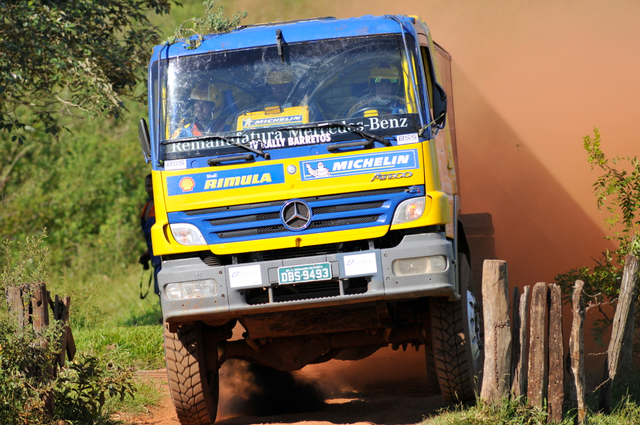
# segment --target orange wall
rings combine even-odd
[[[455,105],[463,213],[491,213],[496,257],[508,261],[510,284],[519,286],[553,280],[556,274],[580,265],[588,265],[607,245],[603,220],[606,216],[598,211],[591,186],[599,173],[590,170],[581,140],[598,126],[603,138],[603,149],[610,155],[635,155],[640,137],[640,86],[638,70],[640,66],[640,3],[632,1],[593,1],[547,0],[531,1],[495,0],[401,1],[391,2],[355,0],[334,13],[339,17],[391,13],[417,14],[427,22],[436,41],[452,54]]]

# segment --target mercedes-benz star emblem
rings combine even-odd
[[[309,225],[311,221],[311,208],[307,203],[299,200],[294,200],[292,201],[288,201],[283,207],[281,211],[281,219],[284,225],[288,230],[295,231],[300,231],[306,229]]]

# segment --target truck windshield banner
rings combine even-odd
[[[320,123],[319,127],[307,128],[297,128],[293,127],[281,128],[262,128],[250,129],[229,133],[221,133],[220,136],[229,138],[238,143],[245,144],[255,149],[265,150],[317,145],[350,140],[362,139],[363,137],[339,125],[348,125],[359,131],[367,132],[385,137],[399,135],[416,132],[416,114],[404,114],[402,115],[375,116],[336,121],[336,126],[331,126],[332,122]],[[179,141],[160,146],[165,150],[164,156],[166,160],[197,157],[213,156],[243,151],[221,139],[200,140]],[[300,156],[307,154],[302,152]]]

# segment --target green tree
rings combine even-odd
[[[182,22],[176,29],[173,35],[166,41],[171,44],[181,40],[191,45],[195,49],[202,41],[207,34],[228,32],[240,24],[241,21],[247,16],[247,12],[237,12],[231,17],[225,17],[223,7],[214,8],[215,0],[206,0],[202,3],[204,8],[200,17],[195,16]],[[195,36],[190,39],[191,36]]]
[[[140,71],[147,63],[151,46],[159,40],[159,30],[150,24],[147,15],[149,11],[164,15],[170,11],[170,0],[46,0],[32,1],[0,2],[0,135],[10,136],[13,145],[4,144],[0,173],[0,193],[4,189],[17,164],[36,149],[33,141],[43,138],[43,134],[59,135],[64,127],[60,119],[61,114],[76,117],[95,116],[106,113],[117,117],[123,109],[123,96],[132,95],[137,84],[145,78]]]
[[[615,157],[609,160],[601,149],[601,137],[597,127],[594,131],[594,137],[588,136],[584,138],[583,145],[588,154],[588,161],[591,165],[591,169],[598,168],[603,172],[593,185],[597,200],[597,204],[600,209],[604,208],[609,212],[609,217],[605,219],[605,223],[609,229],[614,231],[614,236],[610,237],[618,242],[621,250],[625,253],[638,248],[632,245],[634,239],[638,233],[640,206],[640,163],[636,157]]]
[[[637,157],[607,157],[601,148],[601,136],[598,128],[594,128],[594,136],[588,135],[583,138],[583,146],[587,154],[587,158],[592,170],[597,169],[602,173],[593,184],[594,192],[598,208],[609,213],[603,222],[612,233],[607,239],[615,241],[618,247],[613,251],[605,250],[593,267],[580,267],[556,276],[556,281],[562,286],[565,296],[569,298],[575,280],[579,279],[585,282],[584,291],[593,297],[591,301],[596,305],[606,301],[615,302],[618,297],[624,264],[624,260],[629,252],[637,256],[640,254],[638,234],[640,222],[640,163]],[[596,341],[603,343],[602,336],[612,321],[601,309],[602,318],[596,321],[593,331]]]
[[[52,230],[47,245],[57,247],[50,252],[56,265],[74,266],[70,261],[76,253],[86,253],[85,238],[90,235],[89,245],[103,245],[115,254],[122,245],[131,246],[131,225],[123,232],[123,226],[107,229],[116,220],[122,223],[122,216],[137,209],[125,200],[134,184],[140,184],[132,167],[134,145],[130,139],[122,139],[122,123],[110,121],[122,115],[125,99],[133,99],[135,109],[146,93],[135,88],[146,80],[144,72],[153,44],[160,42],[160,31],[150,23],[149,16],[168,14],[172,0],[82,0],[0,1],[0,238],[20,240],[45,228]],[[103,233],[110,230],[117,232],[114,239]]]

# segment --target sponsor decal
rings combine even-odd
[[[252,128],[267,127],[271,126],[282,125],[299,124],[304,122],[303,115],[299,114],[294,115],[277,117],[261,118],[253,119],[250,117],[242,118],[242,129]]]
[[[180,159],[176,160],[171,160],[165,161],[164,167],[165,166],[165,171],[174,170],[186,169],[187,165],[186,163],[186,159]]]
[[[417,133],[411,133],[409,134],[404,134],[396,135],[396,140],[399,146],[400,145],[415,143],[419,142],[419,138]]]
[[[382,177],[382,172],[387,171],[392,172],[395,178],[407,178],[406,173],[398,172],[401,170],[410,170],[419,168],[418,154],[416,149],[377,153],[336,159],[326,158],[322,160],[300,161],[300,168],[301,176],[303,181],[325,178],[341,177],[350,175],[367,174],[374,172],[378,172]],[[386,177],[379,179],[381,180],[388,179],[389,174],[385,174]],[[404,177],[397,177],[401,175]]]
[[[233,267],[228,269],[229,277],[229,283],[231,288],[258,287],[262,285],[262,277],[261,270],[259,265],[252,265],[248,266]]]
[[[377,261],[375,253],[363,253],[365,254],[345,255],[343,258],[344,276],[364,275],[369,275],[377,273]]]
[[[321,134],[303,135],[288,137],[287,142],[287,146],[296,146],[313,144],[326,143],[331,142],[331,138],[330,134],[326,133],[319,133]]]
[[[181,195],[187,193],[199,193],[238,188],[242,188],[275,184],[284,183],[284,168],[282,164],[232,170],[222,170],[214,172],[200,173],[187,176],[173,176],[167,177],[167,184],[169,196]]]
[[[397,173],[384,173],[386,174],[379,173],[375,174],[371,180],[371,182],[378,180],[378,181],[382,181],[396,179],[409,178],[413,176],[412,172],[401,172]]]
[[[193,189],[195,185],[195,181],[190,177],[185,177],[180,180],[179,185],[180,189],[184,192],[191,192]]]
[[[350,140],[358,137],[345,128],[327,126],[332,122],[320,123],[321,127],[306,129],[293,129],[279,130],[275,128],[271,129],[267,127],[296,124],[292,122],[270,122],[261,129],[256,127],[255,122],[265,120],[277,120],[291,118],[287,117],[254,118],[244,118],[247,120],[251,119],[252,124],[247,129],[235,132],[235,142],[245,144],[255,149],[274,149],[312,145],[325,144],[334,141]],[[397,135],[398,145],[419,142],[417,133],[405,133],[411,128],[415,128],[415,116],[411,114],[401,115],[380,116],[336,121],[342,124],[349,125],[362,131],[371,132],[387,135]],[[232,147],[229,143],[219,139],[178,142],[167,144],[165,154],[167,160],[180,158],[215,155],[222,149]]]
[[[323,162],[318,162],[315,169],[308,163],[306,164],[307,170],[310,175],[314,177],[329,177],[332,173],[325,167]]]

